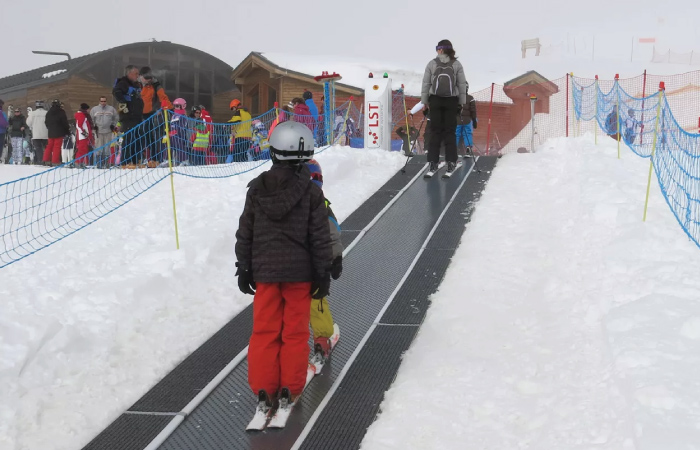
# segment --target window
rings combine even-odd
[[[274,105],[277,100],[277,91],[273,88],[269,86],[268,87],[268,93],[267,110],[273,109],[275,105]]]
[[[201,93],[201,91],[198,97],[198,103],[204,105],[206,109],[210,111],[213,109],[212,100],[212,96],[207,93]]]
[[[195,71],[188,69],[180,69],[180,77],[179,92],[195,92]]]
[[[259,115],[261,111],[260,110],[260,98],[259,89],[258,90],[257,88],[251,96],[251,105],[250,105],[253,115]]]
[[[212,93],[212,73],[208,71],[202,70],[199,73],[199,89],[200,93]]]
[[[163,77],[161,81],[165,89],[173,93],[177,92],[177,75],[176,71],[172,70],[166,70]]]

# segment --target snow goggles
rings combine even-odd
[[[442,46],[436,46],[436,51],[441,49],[445,50],[446,49],[450,49],[454,48],[450,45],[444,45]]]

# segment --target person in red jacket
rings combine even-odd
[[[85,167],[89,162],[89,156],[87,156],[91,149],[93,141],[93,131],[94,127],[89,112],[90,106],[83,102],[80,106],[80,110],[75,114],[76,126],[76,167]]]
[[[315,122],[308,106],[307,106],[302,98],[294,98],[291,102],[293,109],[294,117],[294,121],[305,125],[314,133],[314,126]]]

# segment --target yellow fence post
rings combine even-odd
[[[644,210],[643,221],[646,221],[650,191],[650,187],[653,168],[653,160],[655,153],[659,131],[659,121],[661,110],[661,104],[664,99],[664,95],[665,87],[663,82],[660,83],[658,98],[657,112],[655,120],[655,128],[651,154],[650,159],[650,163],[648,177],[648,182],[646,192],[646,196]]]
[[[404,85],[402,85],[404,111],[406,124],[406,133],[408,137],[409,146],[410,144],[410,128],[409,123],[408,112],[406,104],[406,95]],[[410,147],[407,151],[407,152],[410,151]],[[467,106],[469,105],[464,105]]]
[[[174,179],[172,158],[172,154],[170,134],[168,111],[167,109],[163,109],[163,113],[165,124],[165,132],[170,176],[171,191],[172,197],[175,233],[176,243],[176,247],[179,251],[179,237],[177,217],[176,210],[176,205],[174,185]]]
[[[571,92],[566,95],[571,95],[571,109],[572,119],[576,117],[576,113],[574,95],[575,90],[574,83],[574,77],[573,72],[569,72],[569,78],[571,86]],[[571,125],[573,138],[576,137],[576,128],[573,123],[567,120],[567,133],[569,125]],[[583,101],[583,96],[582,99]]]
[[[621,123],[620,100],[619,78],[619,74],[616,74],[615,77],[616,100],[617,114],[617,139],[618,159],[622,158],[621,157],[620,144],[621,138],[621,131],[620,127]]]
[[[598,100],[599,94],[598,75],[595,75],[595,109],[594,132],[594,139],[595,145],[597,145],[598,125]]]

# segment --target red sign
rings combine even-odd
[[[377,101],[367,101],[367,122],[370,140],[365,147],[372,148],[378,148],[381,134],[380,120],[381,116],[381,103]]]

